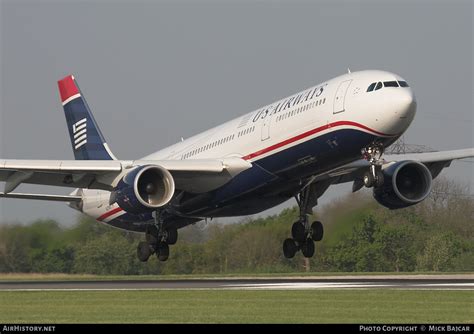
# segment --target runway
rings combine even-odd
[[[288,290],[329,289],[411,289],[434,290],[474,290],[474,275],[422,275],[405,275],[401,276],[347,276],[280,278],[240,278],[216,279],[136,280],[106,280],[58,281],[0,281],[0,291],[82,291],[153,290],[200,290],[204,289],[213,290]]]

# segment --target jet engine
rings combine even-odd
[[[424,164],[414,161],[402,161],[391,165],[383,170],[384,178],[384,182],[382,186],[374,188],[373,193],[374,198],[382,205],[390,209],[397,209],[407,207],[418,203],[424,200],[430,193],[432,185],[432,176],[430,171]]]
[[[111,194],[110,203],[116,202],[124,210],[131,213],[143,213],[152,211],[165,205],[169,202],[174,194],[175,188],[175,183],[173,178],[169,171],[160,166],[154,165],[143,165],[135,168],[126,174],[119,182]]]

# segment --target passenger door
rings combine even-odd
[[[352,80],[348,80],[341,82],[336,92],[336,94],[334,100],[334,104],[333,114],[339,113],[345,111],[345,97],[348,89]]]
[[[273,110],[270,110],[267,115],[264,119],[262,124],[261,141],[264,141],[269,139],[270,137],[270,132],[271,122],[273,115]]]

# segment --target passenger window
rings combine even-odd
[[[367,90],[367,92],[370,92],[374,90],[376,83],[375,82],[371,84],[370,84]]]
[[[388,81],[383,83],[384,85],[384,87],[399,87],[397,81]]]
[[[375,90],[378,90],[382,88],[382,83],[380,82],[378,82],[375,88]]]
[[[402,87],[409,87],[409,86],[406,81],[398,81],[398,82],[401,88]]]

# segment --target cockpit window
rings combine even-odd
[[[409,86],[406,81],[387,81],[383,82],[375,82],[370,84],[367,89],[367,92],[377,91],[383,87],[409,87]]]
[[[402,87],[409,87],[409,86],[406,81],[398,81],[398,82],[401,88]]]
[[[384,87],[399,87],[398,83],[396,82],[398,81],[387,81],[383,83],[384,85]]]

